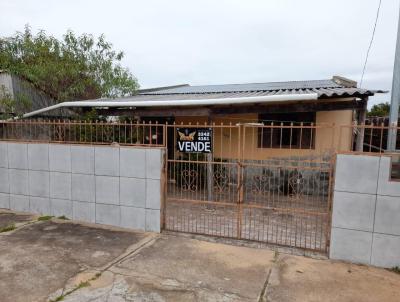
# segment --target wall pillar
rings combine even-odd
[[[400,265],[400,182],[390,181],[390,175],[391,158],[386,156],[346,155],[340,153],[337,157],[336,166],[331,235],[330,258],[335,259],[389,268]]]

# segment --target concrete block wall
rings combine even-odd
[[[44,215],[65,216],[69,218],[82,221],[99,223],[146,231],[160,232],[160,213],[162,192],[161,175],[162,171],[164,150],[159,148],[145,148],[110,146],[69,145],[49,144],[0,142],[0,208],[5,208],[20,211],[32,212]]]
[[[330,250],[330,258],[383,267],[389,267],[400,266],[400,182],[390,181],[390,171],[391,159],[387,156],[343,155],[338,155],[336,165],[332,220],[332,226]]]

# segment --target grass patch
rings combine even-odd
[[[78,286],[77,286],[75,290],[86,287],[90,286],[90,282],[88,281],[81,281]]]
[[[95,280],[99,278],[101,275],[100,271],[99,273],[94,274],[96,275],[90,280]]]
[[[51,219],[52,218],[54,217],[52,216],[44,215],[46,216],[42,216],[38,217],[38,221],[46,221]]]
[[[65,220],[69,220],[69,218],[68,218],[64,215],[57,217],[59,219]]]
[[[278,261],[279,256],[279,252],[276,250],[275,249],[274,254],[272,262],[275,263],[279,262]]]
[[[7,232],[11,231],[16,229],[16,228],[15,224],[11,224],[11,225],[6,226],[2,228],[0,228],[0,233]]]
[[[398,266],[392,268],[391,268],[388,270],[397,274],[400,274],[400,267]]]
[[[90,282],[88,281],[83,282],[83,281],[79,283],[79,285],[69,291],[64,294],[61,295],[52,300],[50,300],[50,302],[54,302],[63,301],[66,296],[71,294],[79,289],[90,286]]]
[[[64,300],[65,295],[62,295],[58,296],[56,299],[52,300],[50,301],[52,302],[56,302]]]
[[[50,302],[54,302],[63,301],[65,297],[80,289],[85,287],[89,287],[91,285],[90,282],[91,281],[98,279],[101,275],[100,271],[99,273],[96,273],[96,275],[90,279],[86,281],[81,281],[76,287],[65,293],[59,296],[52,300],[50,300]]]

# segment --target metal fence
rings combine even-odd
[[[300,125],[296,126],[270,125],[167,125],[167,139],[175,145],[181,134],[188,137],[201,129],[207,129],[212,133],[213,153],[181,153],[175,148],[171,149],[167,161],[167,195],[164,212],[164,228],[174,231],[244,239],[326,252],[328,247],[328,241],[330,217],[330,206],[334,142],[331,138],[335,130],[333,126]]]
[[[168,147],[166,132],[167,128],[191,127],[210,127],[214,129],[213,143],[218,148],[213,151],[213,158],[220,160],[224,158],[242,158],[259,160],[279,155],[289,155],[293,157],[300,157],[312,153],[322,155],[327,153],[346,152],[387,153],[387,140],[389,129],[395,129],[397,133],[396,149],[400,150],[400,127],[390,127],[383,123],[379,124],[351,125],[314,125],[310,123],[296,123],[244,124],[240,125],[224,124],[219,125],[213,124],[167,125],[154,122],[126,122],[58,120],[14,120],[12,121],[0,121],[0,140],[9,141],[29,141],[63,143],[104,144],[118,143],[125,145],[146,145],[164,147]],[[176,141],[176,133],[168,137]],[[253,148],[248,148],[249,144]]]
[[[66,121],[22,121],[0,121],[0,140],[88,144],[112,144],[163,147],[167,150],[165,189],[166,197],[163,209],[163,228],[168,230],[251,240],[324,252],[328,251],[330,230],[333,169],[336,152],[357,152],[380,154],[385,152],[389,127],[382,125],[315,125],[311,123],[285,124],[188,124],[129,123],[113,122]],[[192,143],[196,140],[208,140],[210,152],[200,152]],[[188,152],[180,151],[178,142],[192,150]],[[400,148],[399,127],[397,131],[397,147]],[[199,137],[199,130],[204,136]]]
[[[157,123],[141,123],[99,122],[60,120],[56,121],[52,120],[45,121],[27,120],[19,121],[0,121],[0,140],[7,141],[30,141],[39,142],[62,143],[97,144],[108,144],[117,143],[123,145],[154,146],[165,147],[165,126]]]
[[[390,131],[394,131],[396,135],[396,150],[400,150],[400,127],[387,126],[383,122],[379,125],[373,124],[364,125],[366,124],[358,125],[343,125],[339,126],[340,132],[340,136],[342,143],[345,137],[344,134],[345,133],[351,132],[351,140],[346,144],[341,144],[341,148],[337,151],[342,152],[350,152],[373,153],[391,153],[387,151],[387,146],[388,136]]]

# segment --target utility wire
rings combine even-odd
[[[374,38],[378,20],[379,18],[379,14],[382,0],[379,0],[378,8],[377,11],[374,25],[372,35],[367,52],[363,68],[360,83],[360,88],[362,88],[362,85],[365,72],[369,56],[370,51],[373,43]]]

